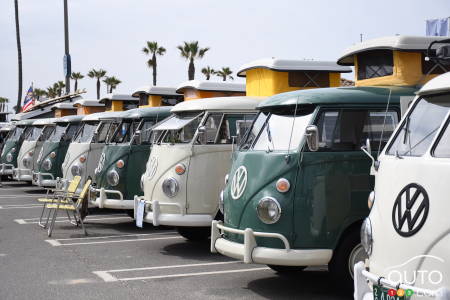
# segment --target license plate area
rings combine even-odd
[[[373,296],[374,300],[404,300],[406,299],[405,296],[391,295],[392,293],[393,292],[389,293],[390,290],[397,292],[396,290],[386,288],[375,285],[373,287]]]

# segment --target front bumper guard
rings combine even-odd
[[[209,227],[213,219],[212,215],[202,214],[185,214],[186,209],[184,205],[179,203],[161,202],[157,200],[149,201],[145,200],[144,196],[134,196],[134,214],[136,220],[137,207],[139,202],[144,202],[146,206],[151,206],[151,211],[145,208],[144,213],[143,221],[147,223],[151,223],[155,226],[163,225],[172,226],[200,227]],[[161,213],[161,206],[169,206],[178,208],[179,213]]]
[[[0,164],[0,175],[12,175],[13,173],[14,166],[13,164],[9,164],[4,163]]]
[[[32,170],[30,169],[26,169],[14,168],[13,171],[13,179],[17,181],[32,181]]]
[[[444,287],[434,290],[425,289],[405,284],[398,282],[394,282],[382,277],[376,275],[367,271],[363,262],[358,262],[354,267],[354,300],[373,300],[372,291],[369,284],[376,284],[389,289],[397,289],[412,290],[414,294],[413,295],[421,296],[425,296],[429,298],[433,298],[437,300],[450,300],[450,290]]]
[[[331,260],[332,254],[332,250],[328,249],[301,250],[291,249],[288,239],[283,235],[278,233],[256,232],[249,228],[244,230],[236,229],[224,226],[221,221],[213,220],[211,230],[211,252],[216,253],[218,252],[226,256],[241,260],[245,263],[254,263],[293,266],[303,266],[322,265],[326,264]],[[264,247],[258,247],[255,237],[273,238],[280,240],[284,244],[284,249],[280,249]],[[242,235],[244,236],[244,244],[230,241],[224,238],[222,232],[227,232]]]
[[[55,179],[53,174],[49,173],[36,172],[32,172],[32,184],[43,187],[55,187],[57,182],[57,180]]]
[[[98,189],[91,186],[91,191],[99,195],[90,203],[100,208],[121,209],[134,209],[134,200],[129,200],[125,199],[121,191],[115,190],[109,190],[102,188]],[[107,194],[112,195],[118,195],[120,199],[109,199]]]

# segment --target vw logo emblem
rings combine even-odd
[[[247,182],[247,171],[245,167],[244,166],[240,166],[235,172],[231,183],[231,194],[232,198],[236,200],[240,198],[245,190]]]
[[[158,164],[158,161],[156,156],[152,156],[150,160],[148,165],[147,172],[148,179],[149,179],[153,178],[156,173],[157,168]]]
[[[417,233],[422,227],[426,221],[429,211],[429,198],[427,193],[423,187],[415,183],[411,183],[402,189],[397,197],[393,207],[392,218],[394,228],[399,235],[403,237],[409,237]]]
[[[37,160],[38,164],[42,159],[43,153],[44,148],[43,150],[43,147],[42,147],[39,153]]]
[[[97,174],[101,172],[104,166],[105,161],[106,157],[105,153],[103,152],[102,152],[97,168],[95,169],[95,173]]]

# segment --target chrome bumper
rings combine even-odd
[[[223,255],[242,260],[246,263],[254,263],[293,266],[304,266],[323,265],[328,263],[332,256],[332,250],[328,249],[300,250],[291,249],[289,242],[286,237],[278,233],[256,232],[249,228],[242,230],[227,227],[223,225],[221,221],[212,220],[211,237],[211,252],[215,253],[219,252]],[[281,240],[284,245],[284,249],[280,249],[264,247],[258,247],[255,237],[259,237],[272,238]],[[228,232],[244,236],[244,244],[230,241],[222,237],[222,232]]]
[[[363,262],[358,262],[354,267],[354,300],[373,300],[372,288],[371,287],[374,283],[378,285],[378,284],[389,289],[396,289],[413,290],[413,297],[419,299],[423,299],[423,297],[428,297],[424,299],[450,300],[450,290],[444,287],[434,290],[424,289],[417,287],[405,284],[398,282],[394,282],[379,276],[370,272],[366,270]]]
[[[43,187],[55,187],[56,185],[57,180],[55,179],[53,174],[49,173],[33,172],[32,173],[32,184]]]
[[[152,201],[146,201],[143,196],[134,196],[134,214],[136,220],[137,207],[139,202],[143,202],[146,204],[146,208],[144,212],[143,222],[151,223],[155,226],[163,225],[174,226],[199,227],[209,227],[213,219],[213,216],[205,214],[186,214],[184,205],[178,203],[174,203],[160,202],[156,200]],[[179,214],[173,213],[161,213],[161,206],[168,206],[177,207],[179,211]],[[151,206],[151,211],[148,210]]]
[[[107,190],[103,188],[98,189],[94,188],[91,188],[91,191],[99,195],[90,203],[93,205],[100,208],[121,209],[125,209],[134,210],[134,200],[124,200],[123,194],[117,190]],[[107,194],[113,195],[112,194],[118,195],[120,199],[108,199]]]
[[[32,170],[28,169],[13,168],[13,179],[17,181],[32,181]]]
[[[7,164],[4,163],[0,164],[0,175],[12,175],[13,173],[14,165],[12,164]]]

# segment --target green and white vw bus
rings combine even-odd
[[[93,199],[92,205],[100,208],[123,209],[129,210],[131,215],[133,215],[134,203],[134,195],[142,195],[143,191],[140,183],[141,177],[145,170],[145,166],[150,153],[153,136],[152,128],[157,123],[169,116],[171,107],[150,107],[148,108],[139,108],[130,110],[123,113],[121,122],[113,136],[107,142],[103,149],[95,171],[94,184],[95,188],[93,190],[97,193],[97,197]]]
[[[32,129],[32,125],[36,120],[22,120],[16,122],[13,131],[9,133],[8,137],[4,144],[0,158],[0,175],[5,175],[9,176],[13,175],[13,169],[17,167],[17,157],[21,147],[24,139],[29,133]]]
[[[115,117],[123,112],[104,112],[102,113],[96,113],[85,116],[82,120],[80,128],[70,144],[63,163],[62,168],[63,177],[65,181],[70,181],[75,176],[81,176],[81,182],[83,183],[89,178],[93,178],[95,174],[94,171],[98,164],[102,151],[103,147],[110,136],[114,133],[120,120]]]
[[[399,36],[367,41],[349,50],[339,62],[347,64],[356,64],[356,87],[328,88],[287,93],[274,96],[259,105],[260,112],[235,156],[221,199],[224,222],[214,221],[212,226],[211,251],[251,263],[266,264],[279,272],[297,270],[310,266],[327,264],[334,278],[348,288],[352,286],[353,265],[366,257],[361,245],[359,232],[362,222],[369,212],[366,203],[367,196],[373,187],[373,179],[370,175],[370,161],[361,150],[369,137],[371,150],[382,149],[393,131],[400,116],[400,102],[412,99],[418,83],[430,78],[424,71],[426,64],[422,54],[428,47],[428,38]],[[403,67],[409,70],[412,74],[404,74]]]
[[[13,168],[13,179],[19,181],[32,181],[32,173],[33,165],[36,160],[37,155],[36,151],[40,151],[40,147],[43,143],[48,137],[54,129],[55,125],[54,123],[55,119],[53,118],[45,118],[43,119],[38,119],[33,122],[32,129],[29,133],[25,138],[23,142],[17,157],[17,168]]]
[[[56,185],[56,179],[63,177],[61,165],[66,155],[67,150],[74,136],[77,132],[81,124],[81,120],[85,117],[82,115],[76,115],[72,116],[67,116],[59,118],[55,121],[56,126],[48,138],[43,144],[40,150],[33,168],[32,179],[32,184],[45,187],[52,187]]]

